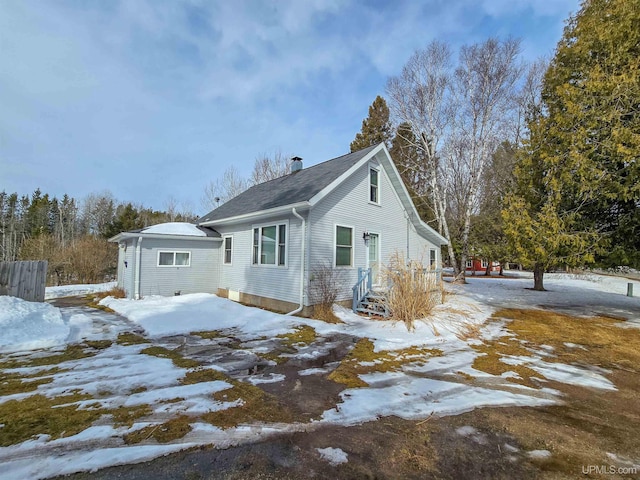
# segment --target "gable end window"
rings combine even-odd
[[[353,228],[341,226],[336,226],[335,262],[335,266],[353,266]]]
[[[226,264],[231,264],[232,262],[232,246],[233,240],[231,236],[228,236],[224,237],[224,258],[223,263]]]
[[[191,252],[185,251],[158,251],[158,258],[157,267],[190,267],[190,258]]]
[[[286,234],[287,224],[279,224],[257,227],[253,227],[252,258],[252,264],[257,265],[269,265],[286,266]]]
[[[373,167],[370,167],[369,172],[369,200],[371,203],[380,204],[379,180],[380,176],[379,170]]]

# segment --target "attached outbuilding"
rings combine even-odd
[[[127,298],[138,299],[145,296],[154,295],[169,296],[190,293],[216,293],[218,286],[219,264],[219,252],[222,241],[220,234],[213,229],[182,222],[169,222],[133,231],[123,232],[113,237],[109,241],[118,243],[118,265],[117,280],[118,286],[124,289]]]

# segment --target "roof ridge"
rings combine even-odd
[[[294,172],[289,172],[289,173],[276,178],[271,179],[266,181],[251,185],[246,191],[250,190],[254,187],[278,180],[279,180],[285,177],[305,171],[308,171],[314,168],[350,155],[358,153],[368,149],[372,149],[380,144],[376,144],[356,151],[347,153],[331,159],[326,160]]]

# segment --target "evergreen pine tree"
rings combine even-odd
[[[593,262],[598,255],[606,256],[612,253],[636,265],[640,260],[639,246],[640,166],[637,161],[640,150],[640,28],[640,0],[585,0],[576,16],[570,18],[544,80],[542,96],[545,109],[529,121],[530,138],[522,150],[516,171],[517,187],[513,195],[509,196],[503,215],[506,231],[520,260],[526,265],[534,267],[535,289],[543,289],[542,274],[553,265],[575,266]]]
[[[431,202],[424,153],[419,147],[411,127],[408,123],[402,122],[397,128],[390,147],[389,152],[411,197],[422,220],[426,222],[434,222],[436,217],[434,206]]]
[[[369,114],[367,118],[363,120],[361,132],[357,133],[355,139],[350,145],[351,152],[356,151],[384,142],[389,149],[392,136],[392,130],[389,118],[389,109],[385,100],[381,96],[377,96],[373,103],[369,108]]]

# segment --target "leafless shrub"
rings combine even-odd
[[[106,239],[99,238],[91,236],[84,236],[76,241],[69,250],[68,254],[69,256],[70,268],[79,283],[96,283],[103,282],[108,275],[114,272],[117,261],[117,249],[114,244],[109,244]]]
[[[332,323],[340,323],[340,321],[333,313],[332,308],[337,298],[343,283],[339,272],[329,264],[325,263],[320,263],[312,266],[308,292],[310,301],[314,306],[314,317]]]
[[[402,254],[395,252],[391,257],[388,265],[383,270],[384,277],[389,286],[386,298],[387,306],[393,320],[401,321],[406,325],[408,330],[414,330],[414,321],[427,317],[436,305],[441,304],[443,288],[439,273],[427,267],[420,261],[411,260],[406,263]]]

